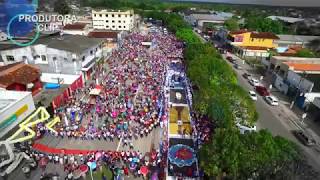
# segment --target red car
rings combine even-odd
[[[258,93],[262,96],[269,96],[270,94],[266,87],[262,86],[256,86],[255,88]]]

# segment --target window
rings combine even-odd
[[[123,28],[126,28],[126,26],[123,26]]]
[[[106,20],[106,24],[107,23],[110,21]]]
[[[108,24],[106,27],[107,28],[109,28]]]
[[[83,56],[82,59],[82,61],[85,61],[85,56]]]
[[[112,24],[113,23],[116,21],[112,20]]]
[[[124,16],[127,18],[127,15]]]
[[[112,28],[115,28],[115,26],[112,26]]]
[[[22,58],[24,61],[27,60],[27,56],[22,56]]]
[[[67,58],[64,58],[64,61],[67,61]]]
[[[104,15],[107,17],[108,17],[108,14]]]
[[[37,55],[33,57],[35,60],[41,57],[38,55]]]
[[[112,17],[114,17],[114,14],[112,14]]]
[[[251,41],[253,42],[254,40],[252,37]]]
[[[121,23],[121,20],[119,20],[118,23]]]
[[[57,59],[57,57],[53,57],[53,61],[56,61]]]
[[[130,18],[131,17],[134,15],[130,14]]]
[[[102,17],[102,14],[98,15],[101,17]]]
[[[7,56],[7,61],[14,61],[14,57],[12,56]]]
[[[47,61],[47,59],[45,55],[41,55],[42,62],[43,61]]]
[[[72,62],[76,62],[76,58],[75,60],[73,57]]]
[[[97,14],[94,14],[94,16],[95,18]]]
[[[92,49],[90,52],[90,55],[94,54],[93,53]]]
[[[120,13],[118,16],[119,17],[121,17]]]
[[[121,26],[119,26],[117,27],[121,28]]]
[[[123,21],[124,24],[126,21]]]

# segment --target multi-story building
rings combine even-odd
[[[119,31],[132,31],[135,26],[135,18],[134,11],[132,10],[123,11],[119,10],[108,10],[104,9],[106,10],[92,10],[92,14],[93,28],[96,29],[116,30]]]
[[[0,66],[10,64],[17,62],[23,62],[27,64],[33,64],[40,68],[41,72],[42,72],[41,77],[42,82],[56,82],[58,78],[66,84],[72,84],[81,74],[84,81],[91,79],[92,75],[94,74],[96,62],[102,57],[102,48],[103,40],[79,35],[65,35],[61,36],[57,35],[43,36],[33,45],[25,47],[20,47],[10,44],[5,45],[3,44],[0,45],[0,53],[2,57],[2,62],[0,62]]]
[[[277,43],[274,41],[279,39],[279,37],[272,33],[268,32],[253,32],[245,30],[240,30],[238,31],[233,31],[229,33],[228,38],[228,42],[232,47],[233,51],[237,54],[242,57],[268,57],[269,55],[269,51],[270,49],[274,49],[278,47]]]

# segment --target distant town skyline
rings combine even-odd
[[[241,4],[250,4],[263,5],[282,6],[289,6],[308,7],[320,7],[320,0],[172,0],[175,1],[182,1],[201,2],[209,2],[222,3]]]

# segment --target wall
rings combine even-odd
[[[4,92],[0,92],[0,94],[3,98],[4,95],[7,99],[14,98],[20,98],[14,103],[13,103],[7,107],[4,111],[1,111],[0,116],[0,123],[6,120],[11,117],[13,116],[11,115],[18,114],[17,119],[11,118],[12,119],[11,124],[7,126],[7,127],[0,130],[0,138],[3,136],[16,126],[34,111],[35,109],[34,101],[30,92],[23,92],[23,95],[13,91],[6,91]],[[23,113],[15,113],[25,105],[27,105],[27,107],[26,111],[20,111]]]
[[[94,11],[93,9],[92,13],[93,27],[95,29],[102,29],[119,30],[123,30],[130,31],[134,28],[134,24],[135,18],[134,20],[134,15],[133,11],[127,11],[123,12],[115,11],[110,11],[110,12],[105,10],[99,11]],[[115,16],[113,17],[112,18],[112,13]],[[100,16],[101,14],[101,18]],[[107,18],[106,16],[107,14]],[[119,16],[120,14],[120,18]]]
[[[314,84],[314,83],[306,79],[302,79],[302,81],[300,82],[301,78],[301,76],[290,70],[289,69],[287,76],[287,81],[294,86],[297,87],[299,86],[300,88],[298,88],[304,92],[311,92],[313,88]],[[300,85],[299,85],[299,81],[300,83]]]
[[[247,33],[245,33],[236,35],[232,35],[232,36],[235,40],[235,42],[231,44],[234,44],[242,46],[251,46],[260,47],[275,48],[278,46],[275,44],[273,39],[263,39],[251,38],[251,33],[249,32]]]
[[[80,75],[71,75],[63,74],[47,73],[42,73],[41,77],[41,81],[47,83],[58,83],[58,79],[57,78],[63,79],[63,82],[60,83],[63,84],[69,85],[73,83],[74,81],[78,79]]]
[[[281,92],[285,94],[289,93],[288,92],[288,88],[289,89],[288,85],[283,82],[283,78],[278,75],[277,76],[277,77],[274,83],[275,88],[276,88]]]
[[[30,46],[26,47],[20,48],[9,50],[4,50],[0,52],[0,56],[1,55],[4,62],[0,65],[6,65],[14,63],[23,61],[23,56],[26,56],[28,58],[33,59],[33,55],[32,57]],[[5,57],[9,55],[14,57],[14,61],[7,61],[7,57]]]

